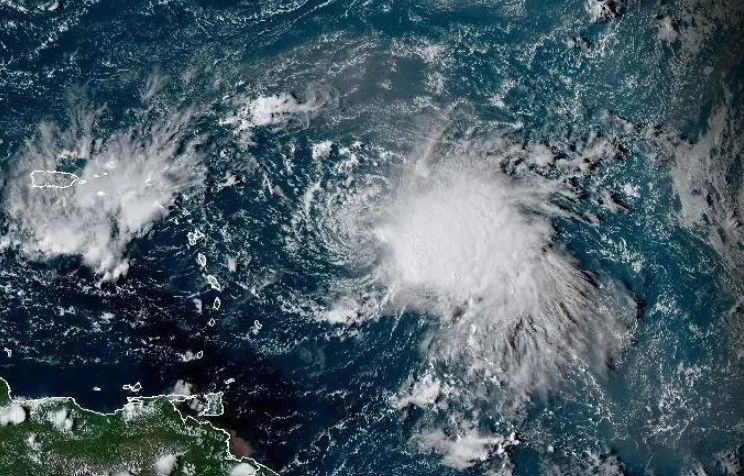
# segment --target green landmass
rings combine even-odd
[[[249,458],[236,459],[228,451],[229,434],[208,422],[185,416],[173,405],[176,400],[166,396],[130,398],[124,407],[110,414],[103,414],[81,408],[72,398],[56,398],[28,399],[11,397],[9,384],[0,377],[0,476],[242,476],[278,476],[274,472]]]

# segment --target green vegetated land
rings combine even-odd
[[[110,414],[103,414],[81,408],[72,398],[51,398],[33,399],[11,398],[8,382],[0,378],[0,476],[188,476],[278,476],[272,471],[249,458],[237,459],[228,453],[228,434],[210,424],[182,414],[168,396],[133,398],[122,408]]]

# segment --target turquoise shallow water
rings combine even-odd
[[[0,0],[0,166],[2,170],[0,334],[0,372],[22,396],[71,395],[95,409],[113,409],[124,401],[123,384],[141,381],[144,394],[168,393],[179,379],[191,383],[195,391],[225,391],[226,414],[215,421],[249,441],[261,461],[287,475],[567,474],[739,474],[744,463],[741,295],[744,281],[742,255],[742,8],[735,2],[554,2],[158,1],[68,1],[53,11],[42,1]],[[435,409],[395,405],[396,396],[427,372],[432,339],[446,328],[431,309],[364,307],[352,324],[330,323],[325,314],[346,290],[368,304],[378,302],[380,289],[369,282],[382,256],[366,219],[404,185],[405,170],[427,150],[447,163],[513,154],[499,172],[516,179],[534,176],[569,188],[575,199],[549,221],[557,232],[551,246],[566,250],[596,282],[616,282],[636,304],[629,344],[600,371],[574,368],[511,414],[477,393],[486,379],[473,378]],[[16,228],[50,219],[53,207],[13,209],[18,168],[29,156],[27,143],[40,144],[39,125],[46,121],[67,130],[41,150],[62,170],[80,173],[91,158],[78,148],[61,160],[68,145],[104,141],[131,128],[142,141],[113,155],[128,161],[143,153],[155,126],[191,107],[195,116],[172,141],[185,145],[198,135],[198,160],[183,167],[199,178],[176,193],[167,213],[139,228],[118,220],[131,202],[121,202],[89,223],[75,230],[90,239],[68,253],[51,253],[50,242],[69,242],[58,224],[44,237],[19,235]],[[441,429],[451,441],[464,424],[481,435],[514,435],[519,444],[492,445],[465,464],[452,464],[446,447],[420,445],[421,437]],[[105,283],[84,252],[111,236],[127,238],[113,258],[130,263],[125,277]],[[89,112],[105,104],[90,132],[70,125],[70,111]],[[136,184],[156,176],[157,167],[133,178]],[[534,164],[538,148],[550,157],[547,165]],[[231,256],[240,259],[236,271],[226,264]],[[204,235],[188,243],[194,229]]]

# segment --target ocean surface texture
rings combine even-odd
[[[0,0],[0,372],[18,396],[71,396],[90,409],[112,411],[134,395],[222,393],[225,413],[209,420],[249,445],[255,458],[285,476],[627,475],[744,475],[744,3],[737,0],[410,0]]]

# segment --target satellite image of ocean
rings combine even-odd
[[[744,1],[722,0],[0,0],[0,476],[373,476],[744,475]]]

